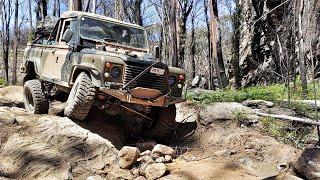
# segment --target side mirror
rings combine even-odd
[[[73,32],[69,29],[67,29],[64,33],[62,37],[61,41],[68,43],[71,39],[73,35]]]
[[[153,54],[155,58],[155,59],[159,59],[160,57],[160,47],[158,46],[154,46],[154,48],[153,52],[154,50]]]

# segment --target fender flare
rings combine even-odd
[[[78,75],[82,72],[83,72],[87,73],[90,77],[92,81],[93,84],[97,87],[101,86],[102,79],[101,75],[100,70],[93,66],[89,64],[80,64],[78,65],[74,65],[72,68],[71,72],[72,72],[69,79],[68,83],[69,87],[73,87],[72,86],[76,79]]]

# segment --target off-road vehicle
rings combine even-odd
[[[25,73],[24,84],[24,94],[25,106],[27,110],[36,114],[43,114],[48,113],[49,101],[55,99],[61,100],[66,95],[66,106],[63,115],[76,120],[84,120],[93,105],[111,115],[129,112],[139,116],[145,132],[154,138],[164,140],[171,137],[175,128],[176,109],[174,104],[183,101],[182,93],[185,82],[185,73],[182,69],[171,67],[157,60],[159,53],[159,49],[155,48],[154,55],[149,54],[146,31],[143,27],[103,16],[84,12],[70,11],[63,14],[60,19],[50,21],[54,26],[48,23],[37,31],[37,38],[26,47],[21,71]]]

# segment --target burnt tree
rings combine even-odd
[[[218,15],[217,1],[215,0],[209,0],[210,18],[210,29],[211,35],[210,40],[211,38],[212,54],[212,58],[214,65],[215,69],[215,73],[219,81],[219,86],[222,88],[226,87],[228,83],[227,77],[226,76],[224,64],[222,56],[221,39],[219,32]]]
[[[13,54],[12,71],[12,84],[16,84],[17,80],[17,58],[18,42],[19,30],[18,26],[19,4],[18,0],[15,0],[15,5],[14,22],[14,30],[13,47]]]
[[[176,13],[177,8],[176,4],[176,0],[170,0],[169,7],[170,11],[169,15],[170,13],[169,21],[170,27],[171,45],[170,43],[171,57],[172,66],[177,67],[179,67],[178,60],[178,54],[177,37],[177,30]]]

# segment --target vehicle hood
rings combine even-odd
[[[108,57],[112,57],[119,58],[126,62],[133,62],[149,64],[156,62],[155,58],[151,55],[147,53],[140,53],[142,52],[137,53],[133,52],[129,54],[121,53],[123,52],[110,51],[106,51],[94,49],[89,49],[85,48],[80,51],[80,53],[85,54],[91,54],[104,56]]]

